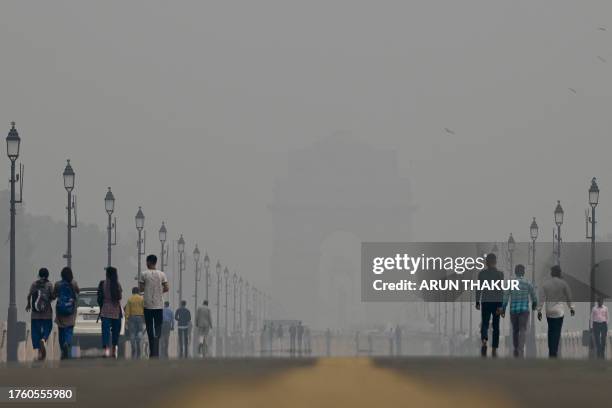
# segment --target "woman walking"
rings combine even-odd
[[[58,326],[58,334],[59,344],[61,351],[61,358],[66,359],[71,357],[73,329],[75,324],[77,307],[77,297],[79,292],[79,288],[76,282],[73,278],[73,273],[70,267],[64,267],[61,272],[61,280],[55,283],[53,293],[53,299],[57,299],[56,306],[56,316],[55,321]]]
[[[100,315],[102,320],[102,343],[104,350],[104,356],[117,358],[118,344],[122,320],[122,311],[120,302],[122,297],[122,288],[118,280],[117,269],[111,266],[106,268],[106,279],[100,282],[98,290],[98,298],[102,300]]]

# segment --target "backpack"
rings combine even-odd
[[[97,293],[97,301],[98,305],[100,308],[101,309],[104,303],[104,285],[105,281],[103,280],[99,282]]]
[[[56,304],[56,311],[58,315],[63,316],[69,316],[75,313],[75,295],[74,290],[70,282],[62,281],[59,287],[59,295]]]
[[[51,306],[51,294],[49,288],[47,287],[48,281],[45,279],[41,279],[36,282],[36,290],[32,296],[33,310],[39,313],[43,313],[49,310]]]

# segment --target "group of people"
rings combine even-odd
[[[510,319],[512,327],[513,353],[514,357],[523,357],[525,346],[527,328],[531,312],[537,312],[537,317],[540,322],[543,316],[543,309],[548,325],[548,349],[550,358],[556,358],[558,355],[566,305],[572,317],[575,313],[570,287],[562,277],[562,272],[559,265],[552,266],[550,270],[550,279],[545,281],[537,294],[532,284],[525,279],[525,266],[520,264],[515,267],[515,278],[518,282],[518,287],[504,292],[500,290],[482,290],[476,292],[476,309],[481,310],[481,353],[482,357],[487,357],[489,324],[491,322],[492,329],[491,356],[496,358],[499,345],[499,331],[500,317],[505,318],[506,308],[510,306]],[[605,358],[605,353],[607,332],[608,310],[601,297],[591,311],[592,337],[598,358]],[[491,282],[504,279],[504,275],[497,267],[497,260],[495,254],[491,253],[485,257],[486,268],[479,273],[478,280]]]
[[[48,339],[53,327],[53,316],[52,301],[56,301],[55,321],[58,327],[58,338],[62,358],[67,358],[70,353],[74,325],[76,318],[76,301],[79,291],[78,283],[74,280],[71,268],[66,267],[61,270],[61,279],[53,284],[49,280],[49,271],[45,268],[41,268],[38,273],[38,279],[32,284],[28,293],[26,311],[31,313],[31,336],[33,348],[37,351],[39,360],[45,360]]]
[[[168,302],[163,300],[164,293],[169,292],[169,285],[165,273],[156,269],[157,258],[154,254],[146,257],[147,269],[140,274],[138,286],[132,289],[132,294],[123,309],[121,305],[123,290],[119,282],[117,269],[111,266],[107,267],[105,279],[99,282],[97,290],[97,302],[100,309],[98,318],[101,322],[101,342],[105,357],[117,357],[120,334],[124,316],[131,344],[132,358],[141,358],[140,335],[145,327],[147,332],[150,358],[159,358],[161,339],[163,355],[168,358],[168,343],[170,331],[174,330],[174,321],[177,320],[180,357],[187,357],[191,316],[185,301],[181,301],[181,305],[174,316]],[[45,267],[39,270],[37,279],[32,284],[28,293],[26,311],[31,313],[31,336],[33,348],[37,351],[37,358],[43,361],[46,357],[48,340],[53,327],[53,311],[52,302],[55,301],[55,321],[58,327],[58,337],[62,360],[71,357],[72,340],[78,305],[79,287],[73,276],[72,268],[66,267],[61,270],[61,279],[53,284],[49,280],[49,271]],[[206,339],[212,326],[212,320],[207,299],[196,313],[196,326],[198,330],[199,350],[202,356],[206,354]]]
[[[301,322],[293,323],[288,326],[289,342],[289,351],[292,356],[296,354],[300,355],[305,354],[310,354],[311,350],[311,340],[310,329],[302,324]],[[283,353],[283,344],[285,333],[282,324],[275,325],[274,322],[265,323],[262,329],[260,341],[263,352],[271,353],[276,349]],[[275,346],[275,338],[277,343]]]

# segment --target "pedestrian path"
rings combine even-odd
[[[328,358],[318,360],[314,365],[291,368],[259,379],[246,379],[242,381],[221,382],[208,386],[196,383],[186,390],[181,390],[180,395],[168,395],[168,401],[174,401],[175,406],[186,407],[266,407],[323,407],[363,407],[374,408],[392,406],[473,408],[494,406],[500,408],[517,406],[506,399],[498,392],[483,390],[476,387],[466,387],[459,378],[456,384],[444,384],[423,380],[382,366],[367,358]]]

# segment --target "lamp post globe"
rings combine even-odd
[[[141,207],[139,207],[138,211],[135,217],[135,221],[137,230],[141,232],[144,227],[144,225],[145,217],[142,211]]]
[[[560,199],[559,201],[558,199],[556,207],[554,211],[554,216],[555,224],[560,227],[563,223],[564,215],[564,211],[560,203]]]
[[[510,233],[507,244],[507,248],[510,253],[511,253],[515,250],[516,244],[512,233]]]
[[[63,175],[64,186],[67,191],[70,192],[74,189],[75,183],[75,173],[70,163],[70,161],[68,158],[66,166],[64,170]]]
[[[193,252],[193,254],[194,260],[196,264],[199,262],[200,256],[200,251],[197,244],[196,244],[195,248]]]
[[[589,203],[591,206],[593,208],[597,206],[599,197],[599,189],[595,177],[593,177],[591,183],[591,185],[589,189]]]
[[[115,198],[111,190],[111,187],[108,187],[108,190],[105,196],[105,209],[108,215],[110,216],[114,212],[115,204]]]
[[[21,140],[17,131],[15,127],[15,122],[11,122],[11,128],[6,138],[7,150],[7,155],[12,162],[14,162],[18,158],[20,150],[20,142]]]
[[[162,224],[158,232],[159,240],[163,245],[166,242],[167,238],[167,230],[165,224],[165,222],[162,222]]]
[[[204,260],[204,268],[208,270],[210,266],[210,259],[207,253],[205,253]]]
[[[185,247],[185,242],[182,234],[181,234],[177,244],[177,248],[179,253],[184,253]]]
[[[530,236],[532,240],[536,240],[538,236],[539,228],[535,218],[534,216],[531,224],[530,227]]]

